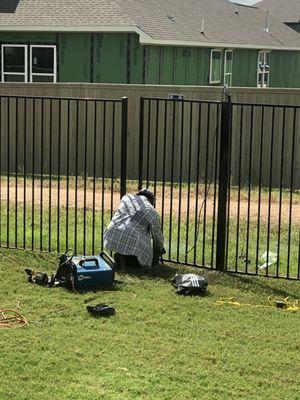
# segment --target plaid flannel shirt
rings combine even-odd
[[[132,195],[125,195],[121,200],[120,206],[114,215],[104,234],[104,245],[109,249],[115,252],[125,255],[131,255],[136,256],[140,264],[144,266],[152,266],[153,253],[160,254],[163,248],[163,236],[160,225],[160,218],[156,210],[144,196]],[[151,237],[153,241],[153,247],[152,249]]]

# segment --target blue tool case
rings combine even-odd
[[[74,286],[76,290],[81,290],[93,287],[110,286],[114,283],[114,264],[111,258],[103,251],[99,256],[95,255],[89,256],[77,256],[73,257],[72,262],[74,267],[73,272]]]

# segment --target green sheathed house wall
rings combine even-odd
[[[284,52],[286,51],[272,51],[270,54],[270,87],[284,87],[295,88],[300,87],[300,52],[294,51]]]
[[[0,32],[0,39],[1,43],[10,44],[16,43],[19,44],[23,44],[27,43],[32,44],[36,44],[40,43],[47,44],[55,44],[57,40],[57,35],[54,33],[44,33],[18,32],[15,33],[11,32]]]
[[[93,56],[91,56],[93,61],[93,82],[112,83],[128,83],[127,74],[128,63],[127,58],[128,34],[104,34],[93,34],[89,35],[91,41],[93,42],[92,51]]]
[[[232,82],[232,86],[245,87],[257,87],[257,66],[258,50],[239,49],[235,49],[233,52]]]
[[[140,44],[138,35],[125,33],[53,33],[1,32],[0,37],[1,43],[30,44],[57,44],[57,72],[58,82],[127,83],[140,84],[185,85],[209,85],[210,58],[211,48],[198,47],[145,46]],[[300,57],[300,51],[271,51],[270,60],[270,87],[300,87]],[[257,87],[257,63],[258,49],[233,49],[232,86],[242,87]]]
[[[64,82],[90,82],[90,36],[86,34],[85,35],[72,33],[59,34],[58,61],[58,73],[59,81]]]

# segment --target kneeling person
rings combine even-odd
[[[160,218],[154,207],[155,197],[153,193],[146,188],[135,195],[124,195],[118,209],[114,215],[104,234],[104,245],[110,250],[115,252],[115,259],[117,266],[123,267],[140,265],[145,266],[149,266],[158,264],[159,258],[164,252],[163,236],[160,226]],[[151,238],[153,243],[152,248]]]

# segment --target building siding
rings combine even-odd
[[[232,82],[232,86],[243,87],[257,87],[257,64],[258,50],[235,49],[233,53],[233,61]]]
[[[300,87],[300,52],[293,51],[289,52],[279,51],[271,52],[270,59],[271,60],[270,85],[272,87],[284,87],[295,88]]]
[[[123,83],[144,84],[179,85],[209,85],[210,59],[211,48],[152,46],[146,46],[140,45],[138,35],[121,33],[24,33],[9,33],[1,32],[0,37],[1,43],[36,44],[57,44],[57,82]],[[272,51],[270,59],[270,87],[300,87],[300,51]],[[241,87],[257,87],[257,60],[258,50],[240,49],[233,49],[232,86]],[[224,48],[223,53],[223,64],[224,60]]]

